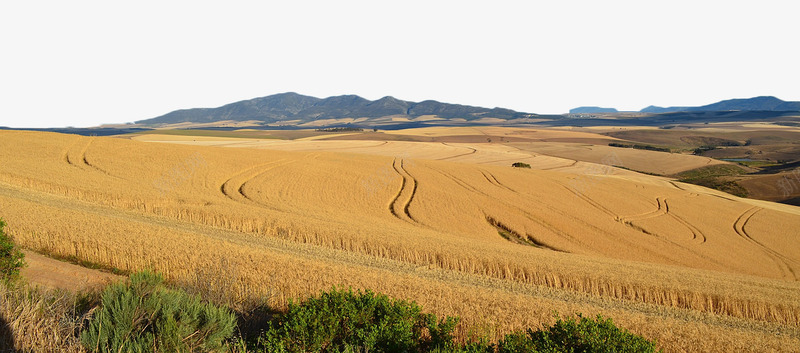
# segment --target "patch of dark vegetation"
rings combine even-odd
[[[237,329],[235,312],[178,288],[167,285],[159,274],[145,271],[133,274],[128,280],[111,284],[101,292],[85,296],[67,296],[56,292],[32,289],[13,299],[23,305],[33,302],[51,301],[56,302],[45,315],[58,316],[66,329],[53,331],[59,334],[38,342],[48,344],[51,351],[126,352],[282,352],[287,353],[316,352],[407,352],[420,353],[431,352],[448,353],[463,352],[486,353],[545,352],[555,353],[580,352],[623,352],[642,353],[657,352],[656,343],[616,326],[612,319],[598,315],[594,318],[583,317],[579,312],[574,316],[556,316],[555,324],[534,330],[530,328],[509,333],[494,343],[484,336],[473,337],[461,342],[454,336],[461,318],[450,316],[441,317],[427,312],[414,301],[395,299],[380,293],[335,288],[300,301],[291,301],[287,310],[275,312],[259,331],[248,335]],[[0,342],[12,348],[19,332],[24,332],[25,328],[12,328],[3,324],[7,318],[0,316]]]
[[[796,198],[785,199],[787,200],[777,201],[780,203],[797,206],[800,206],[800,197],[794,197]]]
[[[793,170],[800,167],[800,161],[796,161],[790,162],[780,161],[779,164],[775,165],[761,167],[759,171],[752,174],[776,174],[781,172]]]
[[[528,329],[525,333],[518,331],[505,336],[498,344],[497,352],[657,352],[656,348],[654,343],[633,334],[624,329],[617,328],[611,318],[605,318],[599,315],[594,319],[588,318],[578,315],[578,318],[558,318],[554,325],[544,329],[535,331]]]
[[[705,145],[707,146],[701,146],[699,147],[694,149],[693,154],[696,155],[701,155],[705,152],[710,151],[717,149],[717,147],[715,146],[711,146]]]
[[[747,197],[749,194],[746,189],[733,180],[726,180],[722,178],[707,178],[703,179],[679,179],[680,182],[689,183],[714,189],[721,191],[740,197]]]
[[[665,175],[651,172],[642,171],[629,168],[624,166],[614,165],[612,166],[614,167],[635,172],[643,174],[651,175],[656,176],[663,176]]]
[[[660,147],[651,145],[635,144],[613,143],[609,143],[608,146],[614,147],[625,148],[629,148],[645,150],[663,152],[671,152],[671,149],[667,147]]]
[[[748,173],[748,172],[737,165],[727,164],[715,165],[689,170],[678,174],[678,181],[690,184],[694,184],[721,191],[741,197],[747,197],[749,194],[745,188],[740,185],[734,180],[731,177]]]
[[[0,281],[7,283],[11,283],[15,281],[19,278],[21,269],[25,266],[24,255],[16,246],[10,236],[3,231],[6,224],[2,218],[0,218]]]
[[[526,168],[530,169],[531,168],[530,164],[525,163],[521,162],[516,162],[512,164],[512,167],[519,168]]]
[[[86,348],[95,352],[196,352],[226,352],[226,342],[232,338],[236,324],[236,318],[231,310],[203,301],[200,297],[190,295],[181,290],[165,287],[162,276],[149,272],[141,272],[131,275],[128,283],[115,283],[106,288],[102,294],[100,307],[93,313],[88,326],[80,334],[81,341]]]
[[[699,179],[726,176],[735,176],[745,174],[748,172],[738,165],[728,164],[719,164],[717,165],[712,165],[694,169],[682,172],[674,176],[680,179]]]
[[[86,136],[109,136],[125,134],[149,132],[154,130],[147,128],[12,128],[0,126],[0,130],[36,131],[61,133],[66,134],[72,134]]]
[[[328,128],[319,128],[314,131],[323,132],[360,132],[365,130],[363,128],[355,127],[332,127]]]
[[[748,142],[741,142],[733,140],[716,137],[706,136],[684,136],[679,139],[683,142],[690,145],[711,146],[717,147],[720,146],[743,146]]]
[[[712,165],[683,172],[676,175],[681,182],[703,186],[725,192],[740,197],[747,197],[749,193],[746,189],[737,183],[732,177],[748,173],[747,171],[737,165],[723,164],[725,165]]]

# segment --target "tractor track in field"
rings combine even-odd
[[[648,219],[653,218],[667,214],[669,211],[669,207],[665,199],[659,198],[661,197],[656,197],[657,208],[655,210],[640,214],[636,215],[620,217],[619,216],[618,221],[627,224],[632,221]]]
[[[655,233],[645,230],[643,227],[635,225],[631,222],[638,221],[664,216],[668,216],[689,230],[692,234],[692,239],[695,240],[701,244],[706,242],[707,238],[701,230],[673,212],[670,212],[670,207],[667,199],[662,197],[656,197],[657,209],[649,212],[637,215],[621,217],[617,220],[626,225],[649,235],[654,235]]]
[[[283,159],[278,162],[259,170],[256,174],[250,176],[241,182],[239,186],[235,188],[237,193],[244,199],[252,203],[261,207],[267,208],[272,210],[281,211],[280,209],[274,207],[267,204],[263,202],[260,202],[254,199],[245,192],[245,188],[247,184],[255,179],[268,172],[274,169],[282,167],[296,162],[298,160],[294,160],[284,161],[287,159]],[[307,158],[315,159],[318,155],[314,154]]]
[[[71,160],[70,155],[70,151],[78,145],[81,139],[80,137],[79,137],[75,139],[75,142],[71,143],[65,150],[62,155],[62,158],[64,162],[73,167],[78,167],[78,165]]]
[[[669,212],[669,205],[666,199],[663,200],[666,210],[666,214],[668,215],[688,229],[693,235],[693,240],[697,241],[700,244],[706,243],[707,239],[706,235],[700,229],[684,219],[673,212]]]
[[[411,203],[415,197],[418,185],[418,181],[408,172],[404,165],[404,160],[401,160],[400,167],[410,179],[412,182],[412,187],[411,194],[406,202],[403,207],[404,212],[407,217],[416,223],[419,223],[410,215],[409,208]]]
[[[493,173],[486,171],[482,170],[480,171],[486,180],[490,183],[496,186],[503,188],[512,192],[516,193],[518,192],[500,182]]]
[[[748,209],[738,216],[738,218],[734,221],[733,226],[734,231],[742,238],[757,247],[766,255],[778,266],[785,277],[790,278],[794,280],[798,280],[798,277],[790,263],[796,261],[766,246],[751,236],[745,228],[754,215],[763,210],[762,208],[755,206]]]
[[[441,174],[467,190],[472,191],[494,200],[508,207],[515,209],[524,215],[529,220],[548,230],[552,233],[575,242],[580,242],[578,239],[564,232],[557,227],[525,210],[520,208],[516,205],[515,205],[495,196],[486,193],[470,185],[466,182],[454,176],[439,170],[431,168],[431,170],[435,171]],[[560,211],[547,207],[551,211],[562,214]]]
[[[569,187],[565,185],[562,185],[566,190],[588,203],[595,208],[617,220],[619,220],[621,217],[609,209],[580,192]]]
[[[94,138],[88,137],[89,141],[80,150],[76,155],[69,153],[72,151],[78,146],[83,138],[78,139],[77,141],[68,147],[66,152],[62,156],[63,160],[72,166],[83,170],[99,172],[107,176],[119,179],[124,179],[111,173],[90,162],[87,156],[87,152],[94,141]]]
[[[241,171],[228,179],[220,185],[219,189],[222,194],[229,199],[240,203],[251,202],[256,203],[245,194],[244,195],[243,188],[246,183],[267,171],[280,166],[291,163],[291,161],[287,163],[280,163],[286,160],[285,158],[251,167]],[[238,180],[243,176],[245,180]]]
[[[681,217],[670,212],[668,203],[666,198],[657,197],[656,202],[657,206],[656,210],[637,215],[629,216],[620,216],[606,207],[595,201],[582,193],[565,186],[564,187],[569,191],[594,207],[610,216],[615,220],[635,230],[648,235],[658,235],[640,226],[634,224],[631,222],[649,219],[666,215],[670,217],[689,230],[692,234],[692,239],[702,244],[707,241],[706,235],[698,228]]]
[[[442,142],[443,145],[456,148],[464,148],[469,149],[472,151],[465,153],[451,156],[437,159],[438,160],[442,161],[469,155],[475,154],[478,151],[474,148],[470,147],[454,146],[444,142]]]
[[[540,170],[553,170],[557,169],[566,168],[572,167],[576,165],[578,161],[577,160],[573,160],[571,161],[573,162],[568,165],[552,167],[539,169]],[[561,157],[557,157],[555,158],[559,158]]]
[[[398,167],[398,160],[395,158],[392,163],[392,168],[402,179],[400,187],[395,195],[388,204],[388,209],[393,216],[404,221],[409,221],[413,223],[419,223],[410,213],[409,208],[416,194],[418,182],[407,170],[404,165],[404,160],[400,159]],[[399,207],[398,202],[404,193],[410,193],[410,194],[405,202]]]

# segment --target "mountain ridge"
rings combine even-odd
[[[377,118],[389,116],[404,116],[414,118],[426,115],[435,115],[443,119],[454,119],[475,120],[486,117],[505,119],[530,118],[538,115],[501,108],[488,108],[439,102],[434,100],[427,100],[419,102],[407,101],[388,96],[372,101],[356,95],[344,95],[319,98],[303,95],[293,92],[287,92],[227,104],[216,108],[196,108],[176,110],[154,118],[137,121],[137,124],[205,123],[224,120],[243,121],[254,120],[266,123],[276,123],[289,120],[297,120],[308,122],[320,119],[365,118]]]
[[[682,112],[747,111],[800,111],[800,102],[790,101],[784,101],[773,96],[758,96],[750,98],[740,98],[724,100],[714,103],[701,106],[679,106],[663,107],[652,105],[637,111],[641,113],[648,113],[657,114]],[[570,114],[583,113],[612,113],[616,112],[616,108],[605,108],[589,106],[575,108],[570,110]]]
[[[641,110],[640,112],[658,113],[677,112],[719,111],[800,111],[800,102],[784,101],[773,96],[759,96],[750,98],[741,98],[725,100],[703,106],[693,107],[665,107],[650,106]]]

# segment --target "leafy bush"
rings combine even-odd
[[[559,318],[553,326],[542,330],[534,331],[528,328],[527,333],[517,332],[508,335],[498,343],[498,353],[523,352],[545,352],[549,353],[572,352],[602,353],[609,352],[624,352],[628,353],[651,352],[656,352],[655,343],[649,341],[642,337],[633,334],[622,328],[616,327],[610,318],[606,319],[599,315],[594,319],[586,318],[578,315],[579,321],[573,318],[565,319]]]
[[[4,229],[6,225],[3,219],[0,219],[0,281],[7,283],[14,282],[19,276],[20,269],[25,266],[24,258],[24,254],[18,250],[9,236],[5,234]]]
[[[220,351],[224,349],[224,341],[230,338],[235,328],[235,315],[225,308],[202,302],[199,297],[189,295],[182,291],[165,288],[161,275],[148,272],[140,272],[130,276],[129,282],[112,284],[102,292],[100,308],[81,335],[82,344],[91,351],[102,352],[167,352]]]
[[[271,352],[351,352],[355,351],[384,352],[412,352],[429,351],[434,348],[445,349],[454,349],[452,333],[459,319],[450,317],[440,320],[433,314],[424,314],[416,303],[392,299],[384,295],[368,291],[355,293],[351,290],[333,290],[311,298],[300,304],[290,303],[287,313],[278,316],[259,340],[259,349]]]
[[[531,168],[530,164],[525,163],[521,162],[516,162],[512,164],[512,167],[521,168]]]

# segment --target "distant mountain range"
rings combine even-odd
[[[697,107],[665,107],[650,106],[641,110],[641,112],[650,113],[687,112],[712,111],[800,111],[800,102],[789,102],[770,96],[762,96],[746,99],[736,99],[726,100],[711,104]]]
[[[207,127],[232,128],[239,125],[224,122],[245,122],[249,126],[281,129],[348,126],[387,129],[426,126],[467,125],[471,124],[504,125],[532,124],[547,125],[637,124],[656,125],[681,121],[687,123],[693,121],[704,122],[736,119],[740,121],[784,116],[790,112],[800,112],[800,102],[787,102],[774,97],[758,97],[746,99],[734,99],[697,107],[647,107],[639,112],[650,116],[625,120],[612,117],[610,121],[599,121],[597,117],[531,114],[502,108],[486,108],[427,100],[420,102],[405,101],[388,96],[373,101],[354,95],[347,95],[319,98],[289,92],[236,102],[215,108],[200,108],[177,110],[155,118],[137,121],[138,127],[149,128],[179,123],[202,124]],[[581,107],[570,110],[570,114],[619,113],[615,108],[591,107]]]
[[[593,106],[586,106],[584,107],[580,107],[572,109],[568,112],[571,114],[580,114],[601,113],[615,113],[619,111],[614,108],[605,108]]]
[[[363,118],[378,118],[390,116],[405,118],[416,118],[424,116],[434,116],[439,119],[462,119],[468,121],[490,118],[509,120],[535,118],[536,114],[523,113],[501,108],[486,108],[455,104],[443,103],[431,100],[419,102],[404,101],[389,96],[373,101],[354,95],[335,96],[322,99],[290,92],[236,102],[215,108],[200,108],[177,110],[155,118],[135,122],[144,125],[185,123],[205,123],[228,120],[239,121],[255,120],[267,124],[277,124],[284,123],[294,125],[326,119]]]
[[[652,113],[656,114],[680,112],[708,112],[731,111],[770,111],[774,112],[793,111],[800,111],[800,102],[794,102],[784,101],[775,97],[769,96],[762,96],[751,98],[726,100],[711,104],[697,107],[688,107],[684,106],[668,107],[649,106],[639,111],[642,113]],[[589,113],[613,113],[618,111],[613,108],[587,107],[581,107],[570,110],[570,114]]]

